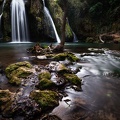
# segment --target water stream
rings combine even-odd
[[[1,27],[2,29],[1,24],[1,23],[3,12],[6,1],[7,0],[4,0],[1,6],[0,17],[0,39],[2,39],[2,36],[3,38]]]
[[[57,42],[60,43],[60,39],[57,32],[54,22],[52,18],[48,9],[45,5],[45,1],[43,0],[44,10],[45,15],[47,19],[47,23],[49,21],[51,24],[53,28],[56,38]]]
[[[77,57],[79,57],[80,61],[73,64],[68,67],[71,69],[75,69],[81,67],[80,71],[76,74],[82,79],[82,91],[78,92],[68,86],[64,91],[67,95],[68,96],[63,97],[61,101],[59,102],[59,106],[54,109],[51,113],[52,115],[56,115],[62,119],[63,120],[75,120],[73,119],[80,120],[119,120],[120,118],[120,113],[119,115],[120,107],[120,92],[119,94],[120,88],[120,45],[118,44],[91,44],[71,43],[66,43],[65,46],[65,50],[72,52],[74,52]],[[0,47],[0,65],[4,65],[2,66],[5,67],[11,63],[17,62],[20,61],[25,61],[25,60],[29,61],[34,65],[42,65],[47,64],[50,62],[44,60],[42,61],[38,59],[34,60],[30,55],[26,53],[26,49],[34,45],[32,44],[34,43],[24,44],[2,44],[1,42]],[[0,88],[3,89],[10,89],[10,91],[14,91],[16,88],[9,86],[5,80],[6,79],[4,75],[0,74]],[[27,89],[24,89],[24,97],[28,93]],[[28,83],[31,84],[31,82]],[[47,44],[46,42],[45,45]],[[23,49],[20,48],[22,47]]]
[[[12,24],[11,22],[12,26],[12,42],[29,42],[28,28],[27,23],[25,8],[25,5],[23,0],[12,0],[11,7],[12,7],[11,12],[11,18]]]

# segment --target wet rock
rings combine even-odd
[[[81,86],[81,80],[77,75],[73,74],[64,74],[64,76],[68,82],[69,82],[73,85]]]
[[[63,72],[67,71],[65,72],[69,71],[67,67],[65,67],[65,65],[59,62],[52,61],[52,63],[51,61],[49,65],[47,65],[47,66],[50,71],[62,72],[65,71]]]
[[[55,88],[56,84],[50,80],[46,78],[42,78],[39,83],[37,87],[42,90],[48,89],[52,89]]]
[[[62,77],[58,76],[58,74],[54,72],[52,73],[51,74],[51,79],[57,86],[58,89],[58,86],[64,86],[65,82],[65,81]]]
[[[40,107],[41,108],[43,109],[41,110],[46,110],[52,108],[53,108],[58,105],[59,105],[59,98],[57,93],[53,91],[47,90],[42,91],[40,90],[34,90],[36,91],[32,91],[30,95],[30,98],[36,101],[36,103],[38,103]]]
[[[99,53],[104,52],[104,49],[94,48],[93,48],[88,48],[89,51],[97,52],[101,52]]]
[[[34,69],[33,71],[32,66],[29,62],[25,61],[24,62],[20,62],[9,65],[5,70],[7,78],[8,76],[9,81],[11,84],[20,85],[21,83],[21,78],[25,78],[34,72]]]
[[[21,116],[25,119],[23,120],[27,119],[30,120],[28,119],[33,119],[34,116],[41,113],[41,109],[40,109],[38,104],[34,101],[27,97],[22,97],[19,99],[18,100],[12,107],[12,111],[14,111],[14,116]]]
[[[39,79],[39,80],[43,78],[45,78],[50,79],[51,77],[51,76],[50,72],[46,70],[42,70],[38,77]]]
[[[4,116],[8,116],[8,115],[12,114],[11,107],[14,100],[14,95],[16,95],[8,90],[0,90],[0,110]]]
[[[51,80],[51,75],[49,71],[47,70],[43,70],[45,69],[41,70],[40,74],[38,75],[39,83],[37,86],[38,88],[42,90],[47,89],[51,89],[55,87],[56,86],[54,82],[52,81]]]
[[[61,61],[65,61],[63,60],[67,59],[72,62],[75,62],[79,60],[80,59],[76,57],[73,53],[65,52],[64,53],[60,53],[55,55],[53,58],[54,60]]]
[[[45,116],[40,119],[42,120],[62,120],[62,119],[55,115],[45,115]]]

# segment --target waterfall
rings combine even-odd
[[[72,31],[73,35],[73,42],[78,42],[78,39],[75,33]]]
[[[28,30],[26,16],[25,7],[24,0],[12,0],[11,7],[12,7],[11,14],[12,18],[11,16],[12,31],[12,42],[27,42],[29,41]]]
[[[3,13],[4,6],[6,2],[6,0],[4,0],[2,6],[1,5],[0,17],[0,40],[2,38],[2,34],[1,25],[1,21]]]
[[[78,39],[76,35],[72,29],[69,23],[69,21],[67,17],[67,21],[70,28],[72,32],[73,36],[73,42],[78,42]]]
[[[43,1],[44,11],[45,14],[47,18],[51,23],[52,26],[55,33],[56,39],[58,43],[60,43],[60,39],[57,32],[55,25],[52,18],[48,9],[45,5],[45,1],[43,0],[41,1]]]

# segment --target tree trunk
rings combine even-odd
[[[67,9],[67,0],[62,0],[60,1],[64,4],[62,4],[63,8],[63,13],[64,11],[62,22],[61,36],[61,41],[59,45],[58,43],[57,47],[56,45],[53,51],[59,52],[64,50],[65,39],[66,37],[65,33],[66,23]]]
[[[63,47],[65,43],[66,34],[65,36],[65,33],[66,23],[67,9],[67,0],[63,0],[63,9],[64,13],[63,16],[63,20],[61,32],[62,33],[61,38],[61,43],[60,43]]]

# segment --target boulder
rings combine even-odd
[[[34,72],[32,69],[32,66],[29,62],[25,61],[24,62],[20,62],[9,65],[5,70],[7,78],[8,76],[9,82],[9,83],[17,85],[20,85],[21,83],[21,78],[25,78]]]
[[[75,62],[79,60],[80,59],[76,57],[73,53],[65,52],[64,53],[60,53],[55,55],[54,57],[53,55],[53,59],[59,61],[65,61],[63,60],[67,59],[72,62]]]
[[[0,110],[4,115],[8,115],[8,114],[12,113],[11,109],[13,101],[14,101],[14,95],[16,95],[8,90],[0,90]]]
[[[57,93],[53,91],[47,90],[42,91],[40,90],[34,90],[36,91],[32,91],[30,95],[30,98],[36,101],[36,104],[37,102],[42,109],[43,110],[47,110],[51,108],[53,108],[58,105],[59,105],[59,99],[57,98],[59,98]]]

